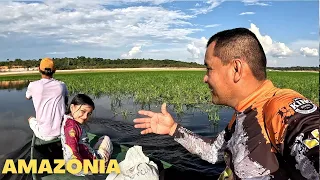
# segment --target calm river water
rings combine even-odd
[[[151,134],[152,135],[140,135],[139,131],[133,127],[133,119],[140,116],[136,114],[143,106],[134,103],[132,99],[128,99],[122,100],[120,104],[116,107],[111,107],[111,100],[107,95],[94,99],[96,107],[92,117],[88,123],[90,132],[101,135],[106,134],[111,138],[113,142],[128,145],[141,145],[145,153],[173,164],[181,172],[185,171],[199,173],[206,175],[216,175],[223,170],[223,165],[214,165],[202,160],[196,156],[191,154],[187,151],[170,137]],[[27,120],[30,116],[35,114],[32,102],[25,99],[26,86],[28,85],[28,82],[15,85],[11,83],[10,87],[4,86],[2,81],[0,88],[0,163],[4,163],[4,158],[12,157],[12,154],[14,154],[31,142],[32,134],[32,130],[29,128]],[[195,109],[186,112],[178,118],[177,114],[172,111],[172,107],[169,106],[169,111],[180,124],[198,134],[205,136],[213,137],[226,126],[232,115],[232,109],[221,109],[219,113],[220,117],[219,125],[215,126],[209,121],[207,114]],[[143,108],[159,112],[161,107],[158,105],[150,105]],[[71,100],[72,96],[68,99]]]

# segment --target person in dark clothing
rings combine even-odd
[[[145,128],[140,133],[145,134],[152,133],[170,135],[190,152],[213,164],[224,160],[228,170],[232,170],[229,179],[253,179],[257,180],[276,179],[284,179],[299,180],[308,179],[319,180],[319,107],[314,103],[297,92],[289,89],[282,89],[275,87],[271,81],[266,78],[266,55],[256,35],[246,28],[236,28],[219,32],[211,37],[208,42],[204,61],[207,69],[204,79],[210,89],[213,103],[232,107],[235,111],[233,117],[227,127],[214,138],[205,138],[195,134],[189,130],[176,123],[166,109],[166,104],[161,105],[161,113],[141,110],[137,113],[148,117],[134,119],[135,128]]]

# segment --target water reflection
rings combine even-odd
[[[133,115],[135,115],[137,111],[141,109],[152,110],[152,107],[157,107],[157,105],[148,103],[137,103],[133,97],[117,93],[116,94],[108,95],[108,99],[106,103],[110,104],[110,108],[114,116],[122,116],[123,119],[127,119]],[[186,114],[203,113],[207,114],[207,119],[209,119],[212,125],[218,125],[220,120],[219,112],[222,108],[219,106],[214,106],[210,104],[185,105],[182,104],[170,104],[171,108],[177,113],[176,119],[179,123]],[[0,90],[5,89],[9,91],[15,90],[20,91],[24,90],[32,80],[16,80],[14,81],[0,81]],[[95,99],[102,99],[107,96],[102,93],[98,93],[91,97]],[[130,106],[139,107],[131,111],[128,105]],[[74,95],[71,94],[71,98],[68,98],[71,100]]]
[[[105,134],[109,136],[113,142],[130,145],[142,145],[145,153],[174,164],[180,169],[185,170],[196,171],[207,174],[218,174],[222,166],[212,165],[189,153],[169,136],[149,135],[141,135],[140,130],[134,128],[132,120],[140,116],[137,114],[138,110],[143,109],[160,112],[160,104],[137,104],[132,97],[126,98],[119,96],[107,96],[101,94],[99,97],[93,96],[96,108],[91,119],[88,123],[88,130],[93,133],[101,135]],[[32,132],[27,122],[28,117],[36,114],[35,113],[32,102],[25,99],[25,91],[30,81],[1,81],[0,100],[0,147],[0,157],[11,157],[13,152],[19,152],[31,141]],[[185,127],[200,135],[212,137],[218,132],[224,129],[231,117],[232,113],[231,109],[222,108],[217,111],[220,120],[215,124],[209,121],[210,117],[207,112],[202,109],[198,106],[183,106],[184,113],[177,114],[174,110],[174,105],[168,104],[167,108],[174,118],[177,121]],[[69,101],[73,98],[72,94]]]
[[[203,135],[212,136],[224,128],[231,116],[233,110],[225,108],[217,108],[216,106],[202,105],[193,106],[187,105],[182,107],[184,113],[175,113],[175,105],[168,104],[167,107],[169,113],[171,113],[175,120],[190,129]],[[97,119],[93,122],[98,123],[102,119],[106,119],[116,121],[124,121],[133,124],[132,120],[138,117],[137,112],[142,109],[160,112],[160,104],[148,103],[141,104],[135,102],[134,98],[117,95],[112,95],[108,96],[101,94],[98,96],[90,96],[93,98],[96,105],[96,109],[93,114],[93,119]],[[23,116],[25,120],[30,116],[35,115],[32,103],[32,101],[26,101],[24,97],[26,88],[31,81],[29,80],[19,80],[17,81],[0,81],[0,108],[3,112],[2,115],[9,113],[15,114],[11,119],[18,119],[16,115],[20,115],[19,119]],[[70,95],[69,102],[70,102],[74,95]],[[7,90],[7,93],[3,93]],[[11,103],[4,103],[9,102]]]
[[[183,113],[175,113],[175,105],[167,104],[167,110],[174,118],[178,122],[197,133],[207,136],[212,136],[223,129],[230,119],[232,113],[232,109],[222,108],[218,108],[215,106],[202,105],[192,106],[182,106]],[[130,124],[133,124],[132,120],[140,116],[136,113],[141,109],[159,112],[161,104],[150,103],[140,104],[135,102],[134,98],[117,95],[106,96],[102,94],[98,96],[91,96],[94,100],[96,107],[92,117],[93,121],[91,124],[99,124],[101,120],[123,121]],[[25,94],[26,88],[30,82],[30,80],[19,80],[17,81],[0,81],[0,108],[3,113],[0,113],[0,115],[10,114],[14,117],[8,119],[15,119],[9,122],[12,122],[23,117],[26,121],[29,116],[34,116],[35,112],[33,108],[32,101],[25,100]],[[70,102],[74,95],[69,96],[69,102]],[[95,130],[99,131],[99,127],[95,127]],[[2,129],[3,127],[4,120],[1,124]],[[11,103],[4,103],[9,102]]]
[[[27,87],[30,82],[30,80],[16,80],[14,81],[0,81],[0,89],[6,89],[10,91],[11,90],[22,90],[26,87]]]

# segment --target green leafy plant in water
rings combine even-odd
[[[122,108],[121,99],[132,98],[136,104],[141,104],[141,107],[148,108],[151,104],[160,105],[164,102],[172,105],[174,111],[180,116],[188,110],[194,108],[208,114],[208,119],[216,123],[220,120],[219,111],[222,106],[217,106],[211,105],[211,95],[207,85],[203,82],[203,78],[205,71],[137,71],[133,72],[103,72],[81,73],[71,73],[67,74],[57,73],[53,76],[57,79],[65,82],[71,94],[85,93],[97,98],[107,95],[112,98],[111,107],[115,114],[121,114],[127,117],[129,113],[116,111]],[[273,72],[268,72],[268,78],[272,80],[275,86],[282,88],[287,88],[295,90],[318,104],[319,100],[319,73]],[[0,80],[14,80],[18,79],[35,80],[39,79],[39,74],[35,75],[11,76],[1,76]]]

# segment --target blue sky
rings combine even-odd
[[[1,10],[0,17],[0,61],[19,59],[37,59],[45,57],[74,57],[79,56],[100,57],[112,59],[123,58],[138,58],[171,59],[189,62],[203,63],[206,42],[214,34],[222,30],[239,27],[248,28],[256,34],[262,44],[268,59],[268,66],[319,66],[319,2],[315,0],[301,1],[261,1],[255,0],[233,1],[216,0],[198,1],[148,0],[70,0],[66,1],[60,0],[46,0],[44,1],[0,1]]]

